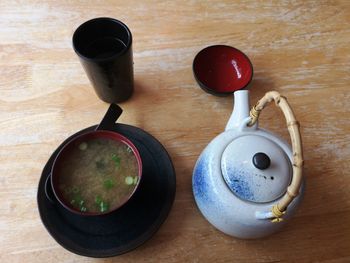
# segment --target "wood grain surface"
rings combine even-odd
[[[92,1],[15,1],[1,0],[0,6],[0,262],[240,262],[350,262],[350,76],[350,1]],[[71,38],[75,28],[86,20],[102,16],[110,16],[121,20],[129,26],[134,38],[135,93],[131,99],[120,106],[124,109],[120,122],[137,126],[149,132],[162,142],[172,157],[177,175],[177,193],[173,208],[167,220],[153,238],[132,252],[110,259],[91,259],[75,255],[65,250],[53,240],[40,221],[36,200],[37,187],[41,171],[49,156],[61,141],[76,131],[99,122],[108,106],[97,98],[71,46]],[[208,94],[200,89],[193,78],[191,66],[195,54],[204,47],[213,44],[224,44],[234,46],[242,50],[250,57],[254,67],[254,78],[250,86],[252,104],[267,91],[276,90],[288,98],[301,125],[305,159],[306,193],[303,203],[295,216],[282,231],[265,239],[249,241],[235,239],[219,232],[204,219],[195,205],[191,189],[191,175],[197,157],[211,139],[223,131],[232,109],[232,97],[219,98]],[[288,139],[288,134],[282,114],[275,107],[269,107],[262,113],[260,124]]]

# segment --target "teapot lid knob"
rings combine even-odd
[[[270,160],[269,156],[264,153],[260,152],[258,152],[253,156],[252,161],[254,165],[257,169],[263,170],[267,169],[270,165],[271,164],[271,160]]]

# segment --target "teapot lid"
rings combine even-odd
[[[257,135],[244,135],[235,139],[228,144],[223,153],[221,160],[221,168],[223,177],[227,185],[233,193],[241,199],[259,203],[270,202],[277,199],[285,193],[287,188],[290,183],[292,176],[292,169],[290,161],[283,149],[275,142],[263,136]]]

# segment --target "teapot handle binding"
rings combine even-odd
[[[278,92],[274,91],[270,91],[265,94],[250,111],[251,120],[248,124],[248,126],[253,126],[257,121],[261,112],[270,101],[275,101],[276,106],[278,106],[282,111],[285,117],[287,124],[288,130],[291,138],[293,153],[293,173],[292,180],[290,184],[287,189],[286,193],[278,203],[272,207],[271,211],[265,213],[259,212],[255,213],[257,218],[262,219],[271,218],[273,222],[279,222],[283,220],[282,217],[286,210],[288,206],[299,193],[299,191],[302,181],[303,155],[302,148],[302,144],[299,126],[299,122],[296,120],[293,112],[285,97],[281,96]]]

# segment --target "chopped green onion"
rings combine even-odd
[[[102,198],[100,196],[96,196],[95,199],[95,203],[99,205],[100,205],[101,202],[103,202]]]
[[[109,203],[105,201],[102,201],[104,200],[100,197],[102,196],[96,196],[95,199],[96,206],[97,204],[100,210],[100,212],[105,212],[109,210]]]
[[[138,176],[135,176],[133,179],[133,184],[136,185],[138,181]]]
[[[127,152],[130,153],[132,152],[132,148],[128,146],[127,148]]]
[[[116,154],[112,154],[111,158],[114,162],[117,168],[118,167],[120,166],[120,160],[121,162],[120,156],[119,158]]]
[[[103,202],[103,200],[100,204],[100,212],[105,212],[109,210],[109,204],[107,202]]]
[[[83,142],[79,145],[79,149],[83,151],[87,149],[88,145],[86,142]]]
[[[134,181],[133,177],[129,176],[128,175],[125,179],[125,184],[129,185],[133,184]]]
[[[109,189],[113,188],[115,184],[113,179],[108,179],[104,181],[103,184],[104,188]]]
[[[80,195],[81,194],[77,194],[73,197],[75,198],[71,200],[70,203],[72,205],[75,207],[79,208],[80,210],[80,211],[84,212],[88,210],[87,209],[84,204],[85,204],[85,202]]]

